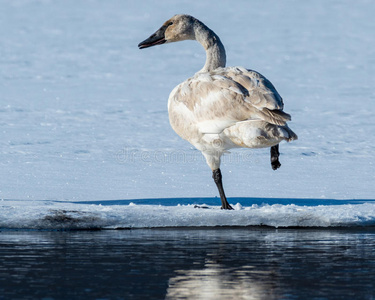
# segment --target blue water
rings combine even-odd
[[[308,229],[229,228],[212,229],[167,229],[88,231],[0,231],[0,299],[375,299],[375,228],[367,228],[324,230]]]
[[[346,200],[330,199],[322,198],[324,199],[304,198],[266,198],[244,197],[229,197],[228,201],[233,204],[240,203],[244,206],[250,206],[254,204],[259,205],[267,204],[270,205],[279,204],[283,205],[294,204],[304,206],[331,205],[357,204],[370,203],[374,203],[375,199],[352,199]],[[177,204],[185,205],[192,204],[203,204],[220,206],[221,204],[220,198],[216,197],[197,197],[193,198],[161,198],[139,199],[113,200],[105,200],[83,201],[76,201],[73,203],[104,205],[127,205],[132,202],[141,205],[153,205],[174,206]]]

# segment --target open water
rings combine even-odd
[[[260,227],[256,228],[227,228],[153,229],[84,231],[0,231],[0,299],[276,299],[375,299],[375,228],[327,229],[277,229]]]

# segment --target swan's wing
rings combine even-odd
[[[238,83],[242,86],[248,91],[248,95],[244,98],[245,101],[250,103],[254,106],[261,110],[261,109],[266,108],[270,110],[282,110],[284,105],[282,98],[279,94],[276,89],[270,81],[258,72],[239,67],[230,67],[226,68],[218,69],[215,71],[219,74],[224,72],[225,76]]]
[[[222,68],[209,73],[197,73],[194,77],[190,78],[175,88],[172,92],[169,99],[171,108],[183,105],[185,108],[185,114],[180,118],[186,118],[188,113],[190,119],[198,128],[203,133],[220,133],[226,128],[238,122],[249,120],[263,120],[276,125],[284,125],[286,121],[291,117],[282,111],[282,100],[274,87],[268,80],[258,73],[244,69],[236,68]]]

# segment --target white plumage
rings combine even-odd
[[[225,67],[226,59],[225,49],[217,35],[200,21],[189,15],[176,15],[164,23],[162,27],[147,39],[139,44],[140,49],[160,44],[185,40],[198,40],[206,50],[206,62],[202,70],[173,89],[168,99],[168,108],[170,123],[175,132],[201,151],[213,172],[213,177],[220,193],[223,209],[232,209],[226,199],[222,185],[222,178],[220,170],[220,156],[229,149],[237,147],[258,148],[271,147],[271,162],[273,170],[280,167],[278,145],[282,141],[291,141],[297,139],[297,135],[285,123],[291,119],[289,114],[283,112],[283,100],[270,81],[257,72],[240,67]]]

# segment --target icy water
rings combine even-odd
[[[375,228],[339,229],[295,229],[239,228],[197,229],[149,229],[94,231],[0,231],[0,299],[375,299]]]

